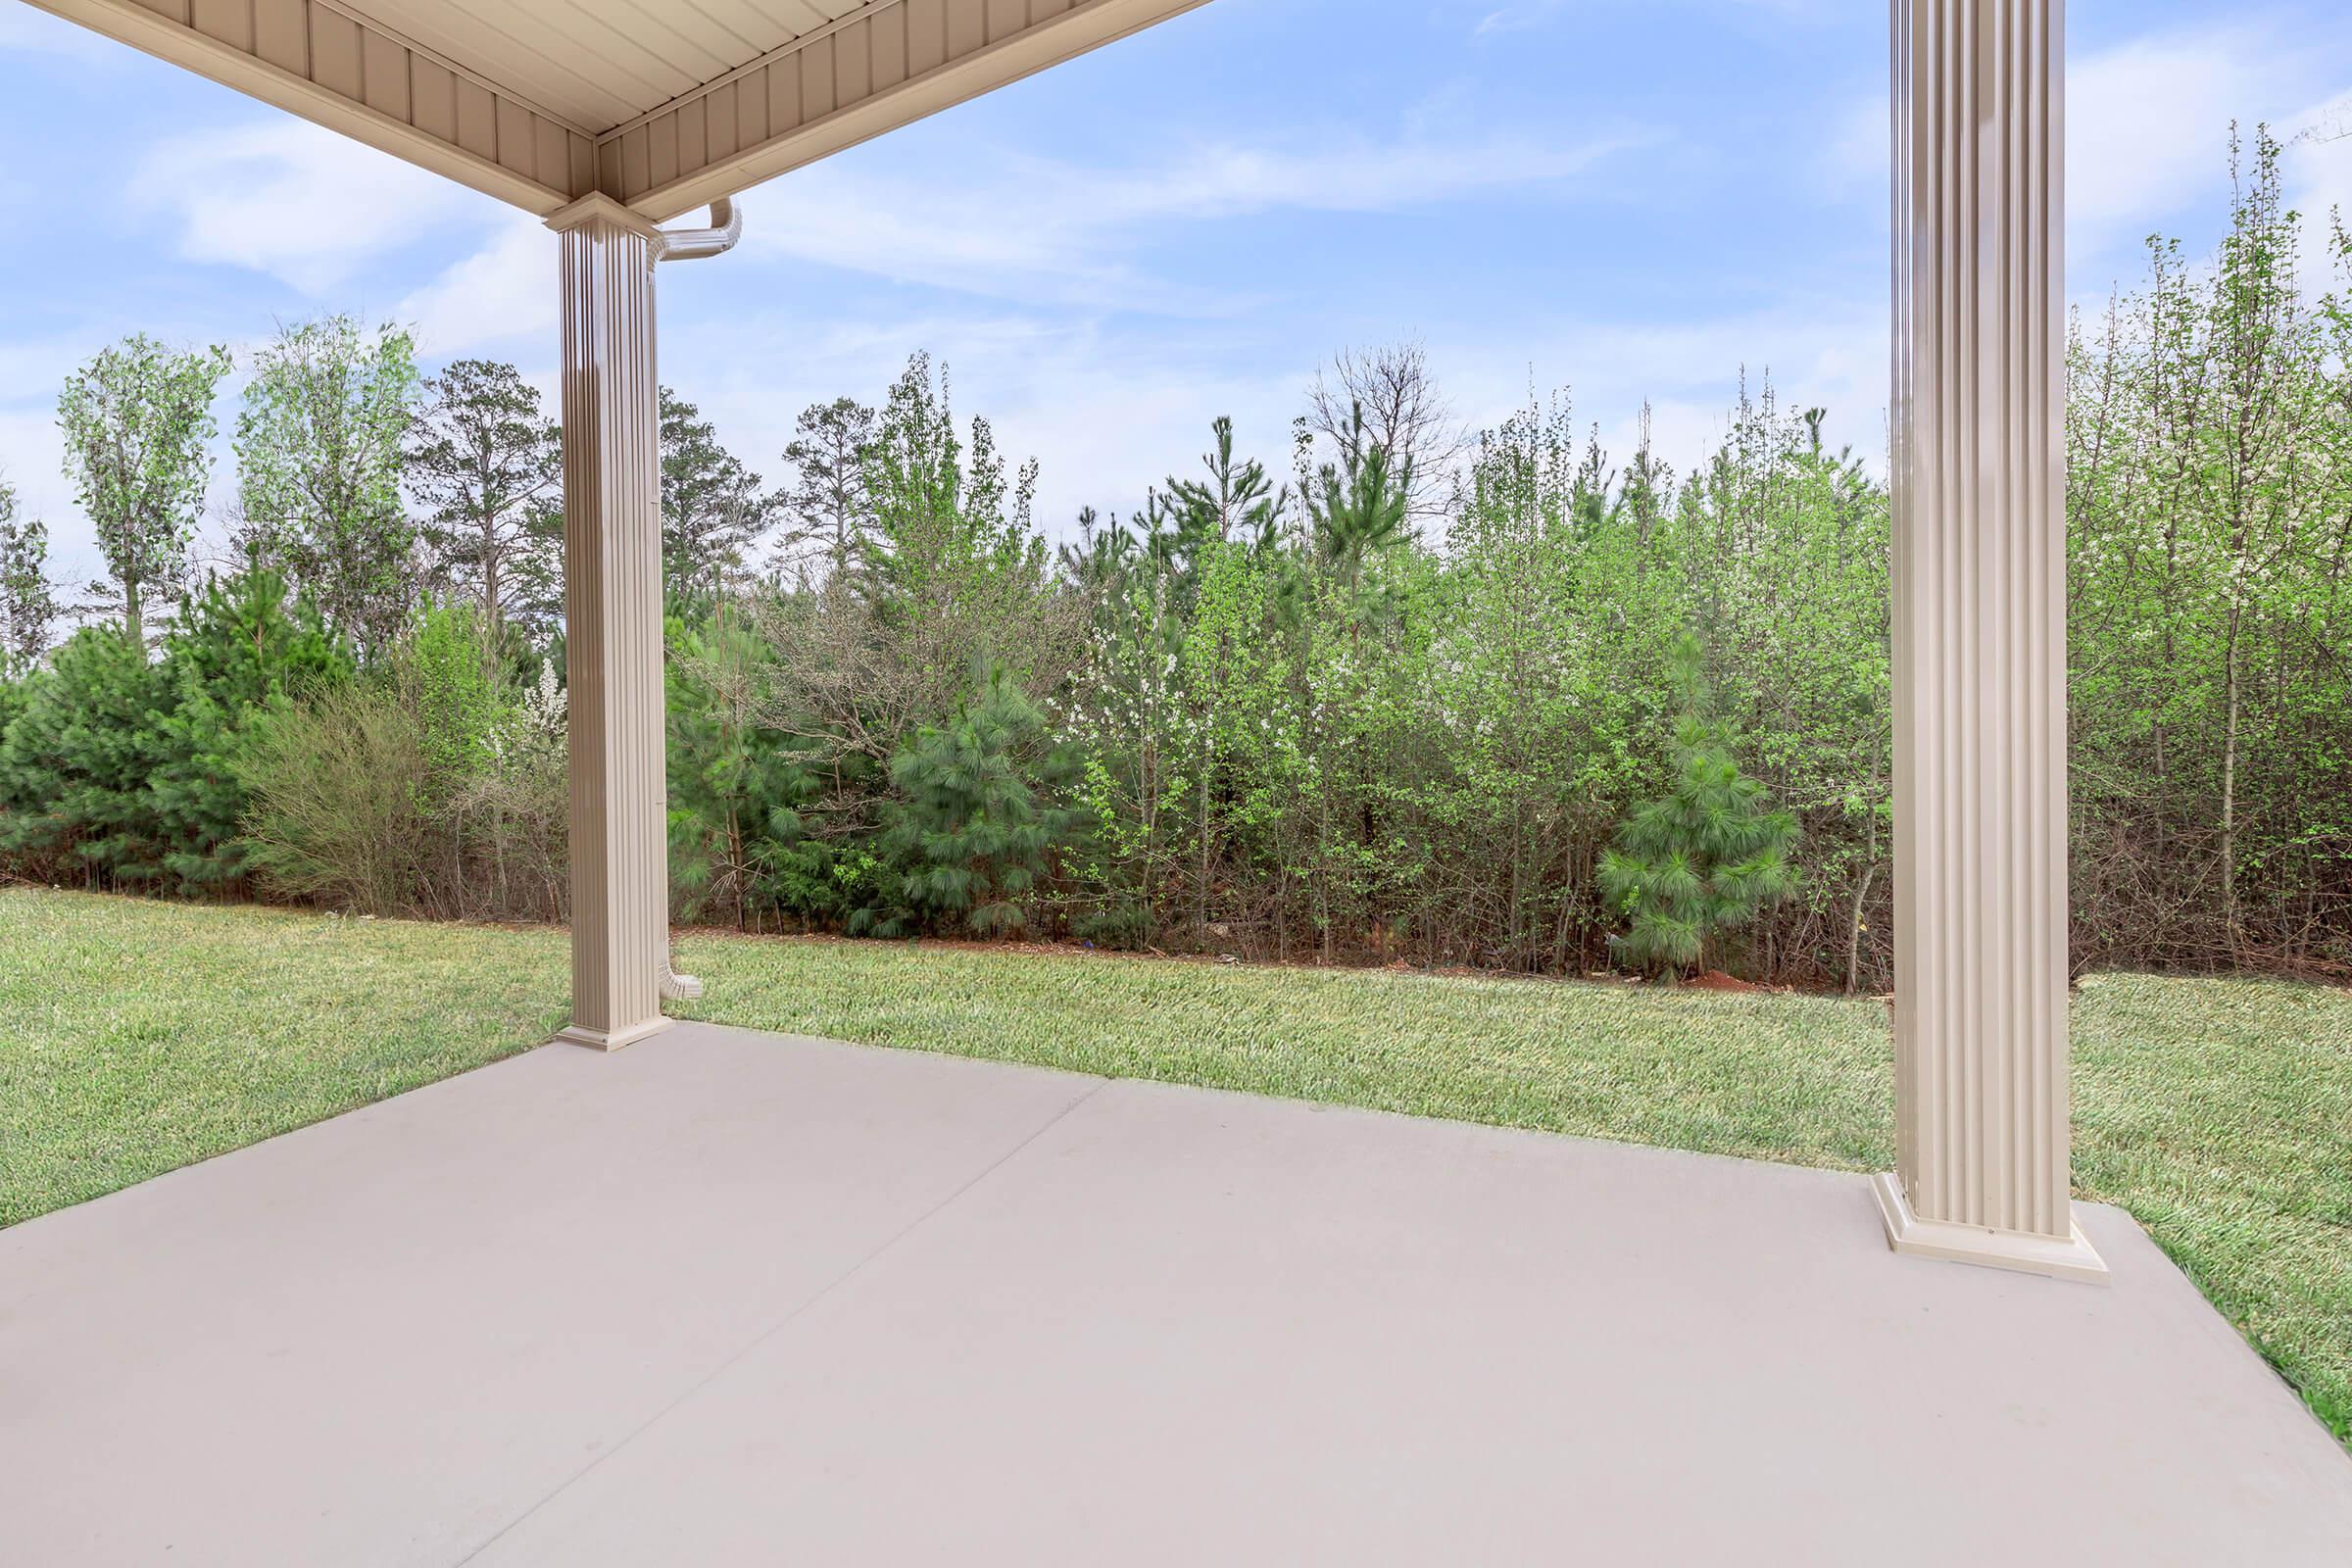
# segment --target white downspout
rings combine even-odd
[[[711,226],[696,229],[661,230],[656,260],[664,262],[702,259],[722,254],[731,249],[741,237],[743,220],[731,198],[720,198],[710,205]]]
[[[731,198],[721,198],[710,204],[710,227],[660,231],[655,247],[656,262],[699,260],[723,254],[734,247],[742,235],[743,218]],[[664,941],[662,964],[658,980],[660,996],[666,1001],[689,1001],[701,998],[705,990],[699,978],[677,972]]]

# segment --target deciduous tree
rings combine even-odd
[[[401,497],[404,441],[415,416],[419,383],[408,333],[388,325],[370,334],[350,317],[334,316],[289,326],[257,355],[236,428],[243,542],[283,570],[293,590],[309,597],[332,628],[370,660],[386,651],[416,605],[421,581],[416,530]]]
[[[144,641],[146,605],[152,598],[172,593],[184,577],[211,471],[210,442],[217,428],[212,409],[217,387],[231,366],[223,347],[175,353],[142,334],[133,334],[100,353],[67,381],[59,400],[59,418],[65,441],[65,469],[93,527],[122,608],[123,627],[134,643]]]

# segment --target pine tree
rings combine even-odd
[[[729,575],[742,569],[775,519],[780,499],[761,491],[761,478],[718,443],[714,426],[667,387],[662,387],[659,407],[661,481],[664,572],[668,595],[674,600],[707,602],[715,598]]]
[[[407,486],[426,510],[421,531],[435,558],[435,578],[459,582],[472,594],[493,635],[510,619],[553,619],[561,606],[535,602],[543,583],[559,570],[561,532],[545,526],[552,512],[560,512],[563,484],[560,429],[544,415],[538,392],[509,364],[461,359],[424,384],[426,406],[408,435]]]
[[[1271,544],[1290,495],[1286,489],[1276,490],[1258,460],[1236,463],[1234,456],[1234,427],[1231,417],[1220,416],[1212,421],[1213,449],[1200,460],[1208,476],[1205,481],[1169,477],[1167,502],[1175,525],[1177,552],[1188,575],[1200,551],[1208,544],[1240,541],[1258,548]]]
[[[1353,413],[1353,440],[1342,442],[1342,465],[1320,466],[1308,503],[1317,557],[1350,588],[1359,584],[1367,562],[1410,540],[1409,496],[1414,482],[1410,459],[1400,460],[1365,434],[1361,407]]]
[[[785,550],[814,545],[820,551],[829,571],[837,576],[851,570],[861,562],[873,524],[866,466],[878,424],[875,411],[846,397],[810,406],[798,417],[795,438],[782,453],[794,476],[781,502],[789,524]]]
[[[81,873],[93,886],[110,887],[154,881],[163,872],[162,848],[149,783],[157,759],[154,713],[169,702],[162,668],[126,628],[109,624],[83,628],[54,653],[49,667],[33,673],[0,746],[0,850],[47,874]]]
[[[294,701],[350,672],[348,657],[330,640],[318,613],[307,603],[288,608],[284,576],[250,560],[246,568],[228,579],[212,579],[186,602],[166,640],[161,679],[169,706],[155,714],[155,755],[148,790],[164,865],[184,893],[215,891],[243,877],[251,868],[250,849],[239,836],[249,798],[238,773],[246,739],[258,716],[286,710]]]
[[[947,724],[923,729],[894,761],[890,774],[901,795],[882,837],[882,849],[898,869],[891,906],[861,911],[851,927],[892,936],[928,923],[986,937],[1013,934],[1028,924],[1024,903],[1044,877],[1048,858],[1069,833],[1071,815],[1048,800],[1064,771],[1042,713],[1002,666],[992,666]]]
[[[1711,942],[1792,892],[1795,880],[1787,862],[1798,836],[1792,816],[1770,806],[1763,784],[1742,772],[1735,757],[1737,735],[1729,722],[1717,716],[1703,676],[1703,654],[1695,636],[1685,635],[1671,659],[1684,706],[1676,727],[1674,782],[1666,795],[1640,807],[1621,828],[1614,848],[1603,854],[1598,874],[1607,904],[1630,919],[1630,930],[1612,942],[1623,960],[1649,971],[1673,974],[1704,965]]]

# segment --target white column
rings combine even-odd
[[[668,962],[663,657],[654,271],[662,243],[651,223],[608,197],[591,194],[547,220],[561,235],[565,608],[569,716],[573,993],[572,1021],[562,1037],[596,1049],[618,1050],[664,1027],[660,997]]]
[[[1897,1171],[1876,1180],[1889,1240],[1897,1250],[2087,1279],[2106,1269],[2073,1222],[2070,1199],[2063,337],[2063,0],[1893,0],[1893,569]]]

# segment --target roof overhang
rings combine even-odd
[[[43,9],[542,217],[589,193],[603,193],[658,223],[1201,5],[1205,0],[723,0],[670,10],[605,0],[29,0]]]

